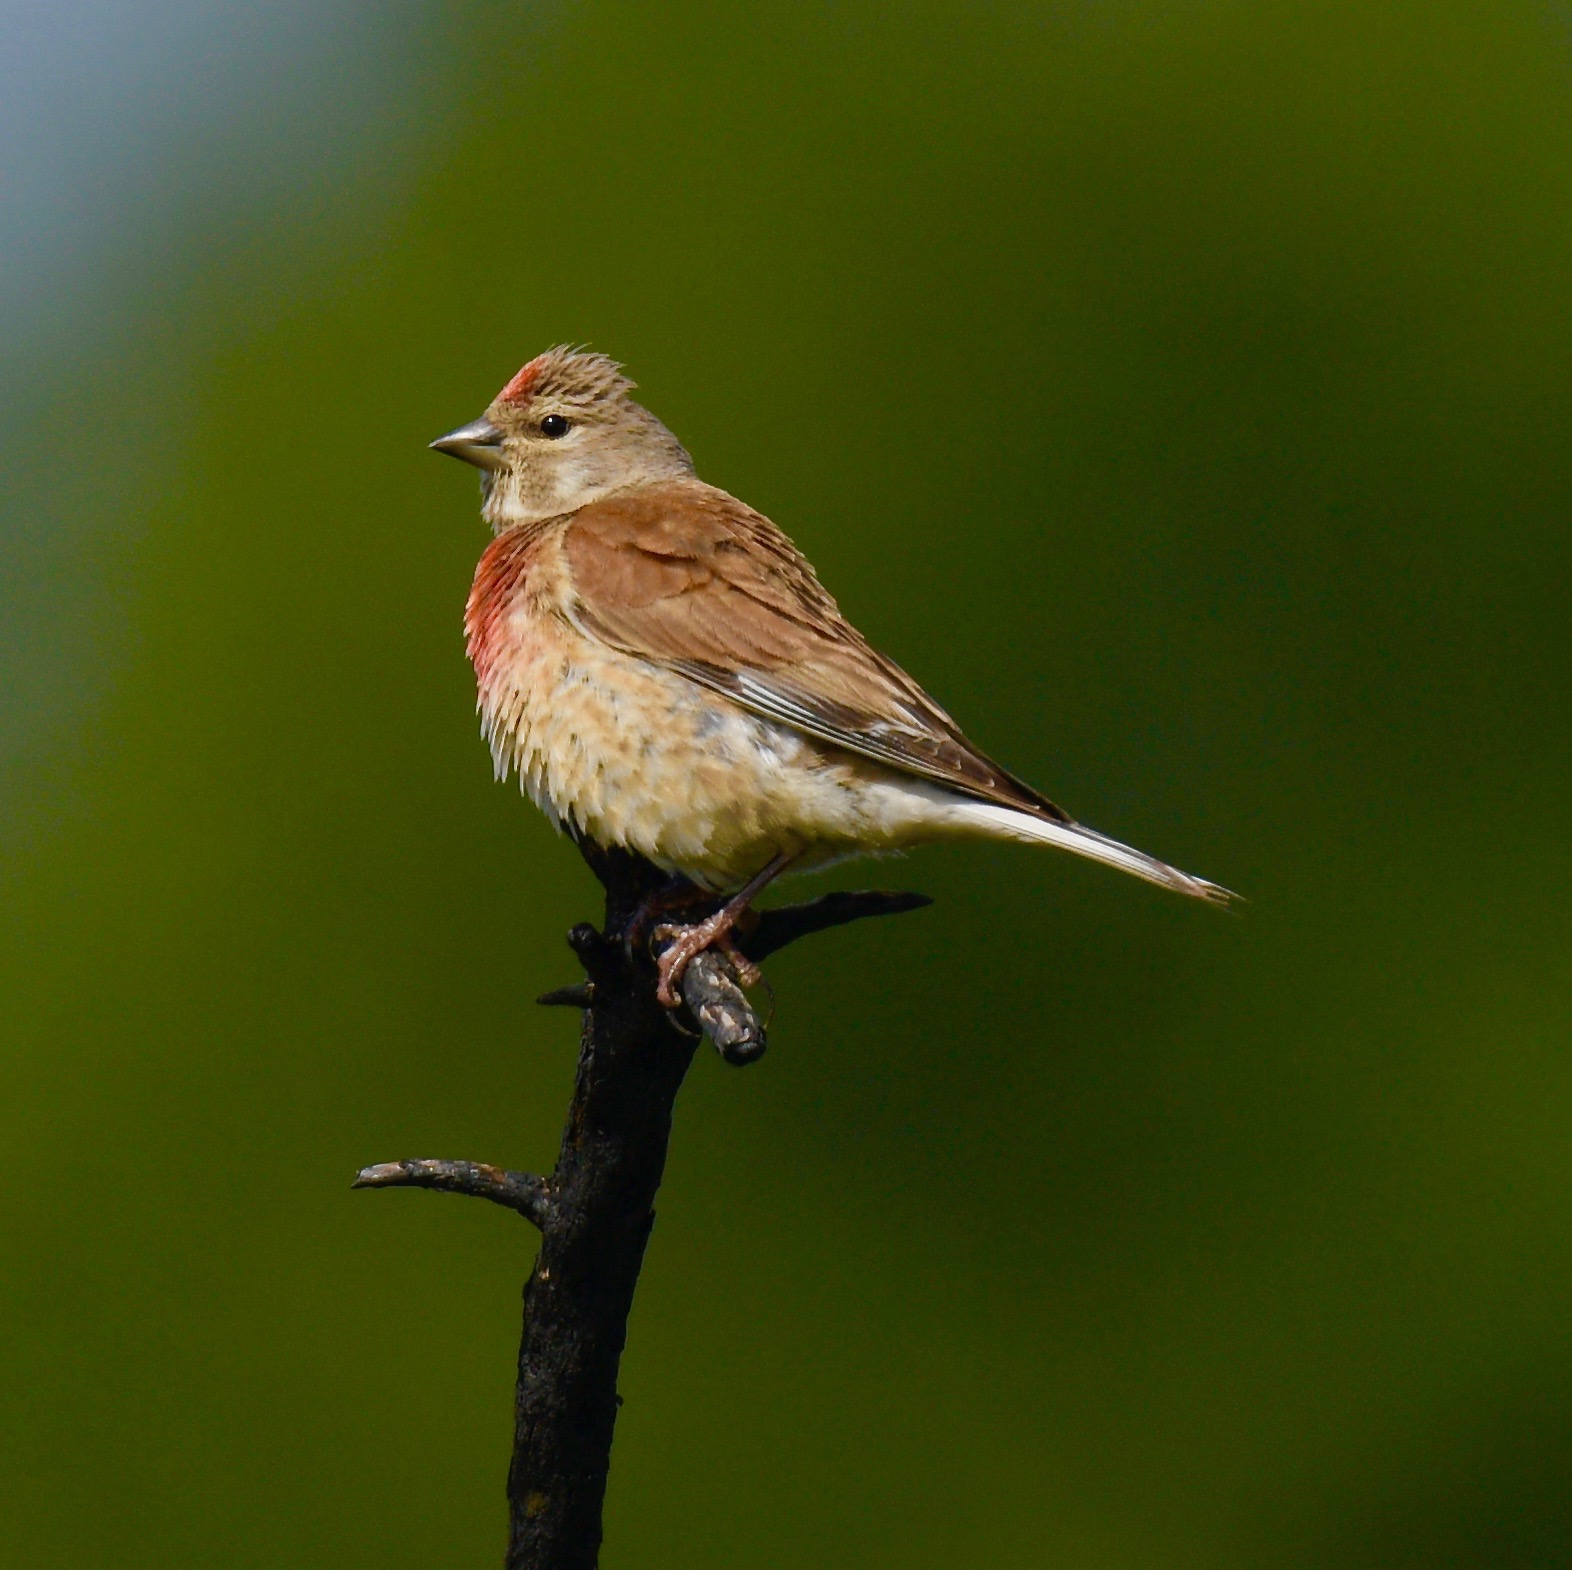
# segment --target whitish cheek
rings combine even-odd
[[[564,460],[557,471],[557,492],[562,501],[570,504],[594,484],[592,466],[581,457]]]

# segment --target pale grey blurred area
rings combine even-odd
[[[244,203],[294,203],[321,183],[363,166],[399,137],[422,7],[408,0],[256,0],[243,4],[196,0],[4,0],[0,15],[0,348],[8,367],[45,358],[77,321],[108,304],[127,265],[126,250],[156,244],[159,229],[195,201],[209,206],[213,223],[227,222]],[[18,386],[7,376],[3,408],[14,417]]]
[[[0,553],[0,837],[14,829],[20,799],[49,815],[53,786],[24,778],[42,743],[79,746],[95,699],[121,664],[120,621],[105,599],[105,578],[166,480],[181,441],[183,360],[153,349],[173,320],[191,340],[218,293],[245,292],[259,318],[300,289],[323,253],[376,252],[379,221],[415,177],[415,151],[447,96],[422,71],[431,5],[404,0],[0,0]]]

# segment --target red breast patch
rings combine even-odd
[[[537,541],[537,530],[515,529],[498,536],[488,547],[479,562],[465,614],[467,650],[483,689],[502,650],[504,621],[525,585]]]

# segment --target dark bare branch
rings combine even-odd
[[[536,998],[537,1005],[549,1007],[567,1007],[586,1009],[592,1006],[594,999],[593,988],[587,983],[577,983],[550,990]]]
[[[416,1187],[480,1197],[518,1212],[544,1232],[552,1221],[553,1201],[547,1182],[537,1176],[470,1161],[429,1159],[400,1161],[369,1166],[357,1173],[353,1188]]]
[[[757,923],[745,934],[739,932],[738,947],[747,959],[756,963],[805,936],[867,918],[901,914],[932,905],[931,897],[913,892],[853,891],[830,893],[808,902],[759,911]]]
[[[506,1570],[595,1570],[601,1538],[601,1515],[617,1409],[617,1372],[668,1148],[674,1101],[698,1043],[689,1016],[730,1063],[751,1063],[764,1053],[765,1035],[728,957],[705,950],[689,964],[681,988],[686,1008],[673,1015],[655,1001],[655,968],[643,946],[626,940],[655,902],[670,895],[670,878],[631,853],[580,842],[580,849],[607,892],[603,929],[581,923],[568,936],[588,979],[544,994],[540,1003],[584,1010],[576,1080],[556,1167],[547,1180],[470,1161],[406,1161],[365,1168],[356,1179],[357,1187],[422,1187],[483,1197],[527,1216],[542,1230],[543,1244],[524,1293],[524,1323],[516,1386],[514,1447],[507,1488],[511,1516]],[[860,919],[912,910],[930,902],[922,895],[869,892],[835,895],[762,913],[738,939],[738,950],[751,963],[808,934]]]

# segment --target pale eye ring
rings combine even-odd
[[[567,418],[559,414],[551,414],[544,417],[540,423],[540,431],[549,439],[559,439],[567,434],[570,428],[570,423]]]

